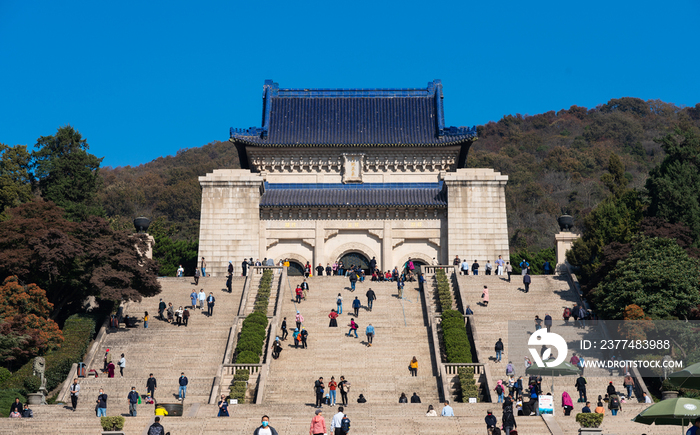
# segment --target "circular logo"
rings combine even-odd
[[[693,411],[697,409],[697,406],[693,404],[686,404],[685,403],[684,408],[688,410]]]

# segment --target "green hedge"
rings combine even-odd
[[[250,371],[246,369],[237,369],[234,375],[233,381],[248,381],[250,377]]]
[[[440,311],[451,310],[453,302],[452,293],[451,287],[446,275],[444,269],[436,269],[435,275],[437,282],[438,300],[439,298]]]
[[[604,414],[588,413],[578,413],[575,418],[576,422],[580,424],[582,428],[597,428],[601,425],[603,420]]]
[[[454,310],[445,310],[441,315],[441,327],[445,349],[446,357],[448,363],[472,363],[471,349],[462,314]]]
[[[102,426],[105,431],[114,431],[112,430],[120,431],[123,429],[125,422],[125,418],[122,416],[112,416],[108,417],[101,417],[100,422]]]
[[[65,380],[69,373],[73,363],[81,362],[95,333],[95,321],[93,317],[85,314],[76,314],[69,317],[65,322],[63,330],[64,342],[60,348],[45,354],[46,364],[46,375],[47,391],[53,390]],[[33,359],[13,373],[11,377],[0,385],[0,389],[18,389],[26,393],[25,380],[33,377]],[[29,385],[34,381],[28,380]],[[37,391],[27,391],[33,393]]]
[[[470,397],[474,397],[478,399],[479,395],[478,388],[474,379],[474,367],[460,367],[458,370],[458,374],[460,383],[462,398],[462,403],[468,403]]]
[[[19,389],[5,389],[0,391],[0,417],[9,417],[10,408],[16,397],[18,397],[22,403],[26,403],[26,399]]]
[[[5,381],[11,377],[12,373],[7,369],[3,367],[0,367],[0,385],[2,385]]]
[[[235,350],[235,362],[246,364],[258,364],[260,360],[267,335],[267,327],[268,325],[267,312],[271,290],[271,284],[273,277],[273,272],[270,270],[265,270],[261,279],[253,313],[249,314],[243,322],[241,330]]]

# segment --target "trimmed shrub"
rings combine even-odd
[[[65,380],[69,373],[73,363],[81,362],[95,333],[95,321],[93,317],[85,314],[76,314],[71,316],[65,321],[63,331],[64,341],[61,348],[50,352],[45,355],[46,363],[46,371],[45,376],[47,383],[46,387],[48,391],[53,390]],[[33,376],[33,359],[15,372],[0,385],[4,389],[18,389],[25,391],[25,379]],[[37,391],[28,391],[32,393]]]
[[[22,403],[26,403],[26,398],[19,389],[5,389],[0,391],[0,418],[9,416],[10,408],[16,397],[18,397]]]
[[[444,269],[437,269],[435,273],[437,283],[438,301],[439,299],[440,311],[451,310],[453,302],[452,295],[452,291],[445,272]]]
[[[458,371],[463,403],[468,403],[470,397],[476,397],[478,402],[479,393],[478,388],[474,379],[474,367],[460,367]]]
[[[458,311],[452,310],[445,310],[441,316],[441,327],[446,359],[448,363],[471,363],[472,361],[470,344],[464,323],[463,317]]]
[[[123,429],[125,421],[125,418],[122,416],[112,416],[108,417],[101,417],[100,422],[102,426],[104,431],[118,431]]]
[[[232,385],[229,390],[231,400],[232,399],[237,399],[239,404],[245,404],[245,398],[247,387],[247,383],[244,381],[234,381]]]
[[[241,364],[260,364],[260,356],[253,352],[247,351],[243,351],[237,355],[236,359],[236,363]]]
[[[248,381],[250,376],[250,371],[246,369],[237,369],[234,375],[233,381]]]
[[[588,413],[578,413],[575,418],[576,422],[580,424],[582,428],[597,428],[601,425],[603,420],[604,414]]]

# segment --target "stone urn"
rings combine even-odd
[[[662,396],[662,400],[673,399],[678,397],[678,391],[663,391],[661,392]]]
[[[574,224],[574,220],[572,216],[568,215],[563,215],[558,218],[558,223],[560,227],[560,230],[563,231],[570,232],[570,231]]]
[[[146,233],[151,222],[149,218],[145,217],[138,217],[134,219],[134,224],[135,228],[138,233]]]
[[[28,393],[27,396],[28,403],[31,405],[41,405],[43,401],[43,394],[41,393]]]

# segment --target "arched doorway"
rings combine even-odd
[[[414,264],[416,274],[417,273],[422,273],[422,266],[426,266],[428,264],[422,260],[418,259],[412,259],[412,260]]]
[[[348,269],[352,266],[356,266],[359,265],[365,272],[367,275],[369,272],[369,261],[367,257],[361,253],[357,252],[348,252],[341,257],[340,260],[343,264],[344,268]]]
[[[304,276],[304,269],[302,264],[290,259],[289,262],[289,266],[287,270],[287,272],[288,276]]]

